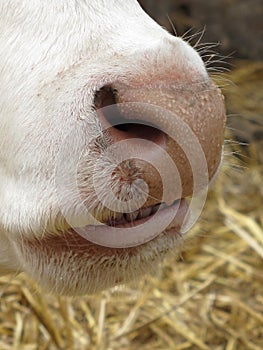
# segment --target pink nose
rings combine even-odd
[[[178,170],[182,187],[182,198],[191,195],[193,191],[193,172],[189,160],[182,144],[178,144],[176,135],[186,133],[180,136],[184,138],[188,148],[194,147],[197,141],[200,145],[206,160],[208,175],[210,180],[218,168],[221,158],[223,137],[226,119],[224,101],[220,90],[209,80],[196,84],[184,84],[176,85],[171,81],[167,80],[157,83],[137,86],[118,83],[105,87],[98,92],[96,99],[98,117],[106,127],[110,143],[116,143],[123,140],[134,138],[148,140],[159,146],[169,154]],[[161,201],[163,193],[162,182],[159,172],[151,165],[159,161],[158,157],[163,157],[163,153],[156,150],[146,143],[141,152],[147,155],[149,162],[135,160],[137,167],[141,169],[142,175],[150,190],[149,197],[145,206],[153,205]],[[163,164],[163,172],[169,174],[171,164]],[[181,126],[186,125],[193,131],[191,135],[187,134],[187,129]],[[109,109],[101,107],[111,106]]]

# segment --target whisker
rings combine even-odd
[[[193,47],[196,48],[200,45],[200,43],[204,36],[206,30],[206,26],[204,26],[203,30],[200,30],[202,31],[197,34],[199,35],[200,33],[200,36],[197,41]]]
[[[174,23],[173,23],[171,18],[167,13],[166,15],[168,20],[170,24],[174,34],[176,37],[178,36],[177,33]]]
[[[202,29],[193,33],[190,35],[188,35],[190,32],[195,30],[197,29],[191,28],[184,33],[181,37],[182,39],[190,44],[191,44],[191,41],[198,36],[199,36],[203,37],[205,29],[205,26],[204,29]]]

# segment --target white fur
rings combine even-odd
[[[21,237],[42,237],[45,229],[51,229],[60,212],[55,193],[54,171],[61,142],[68,142],[69,146],[78,140],[65,138],[82,113],[89,115],[92,109],[93,92],[106,83],[114,80],[127,81],[132,76],[147,77],[152,74],[162,74],[166,69],[168,75],[171,67],[179,71],[188,68],[192,71],[197,71],[200,76],[207,77],[203,62],[198,55],[189,45],[179,38],[174,38],[158,25],[143,11],[135,0],[46,0],[0,0],[0,83],[1,87],[0,102],[0,273],[25,269],[34,276],[38,275],[37,268],[24,261],[21,251],[17,244]],[[97,290],[93,287],[88,290]]]

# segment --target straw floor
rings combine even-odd
[[[105,349],[182,350],[263,350],[263,344],[263,205],[263,167],[261,161],[261,149],[258,142],[254,142],[248,147],[240,146],[234,140],[227,143],[225,162],[221,174],[211,190],[202,217],[189,235],[187,246],[180,260],[170,259],[163,264],[155,276],[150,276],[126,286],[118,287],[95,296],[73,298],[50,296],[42,292],[29,280],[23,275],[17,277],[9,276],[0,278],[0,350],[54,350],[58,349],[81,350]]]

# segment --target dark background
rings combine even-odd
[[[225,55],[232,54],[232,57],[256,60],[263,59],[263,0],[139,0],[140,4],[145,10],[149,14],[160,24],[173,33],[172,27],[167,16],[169,17],[174,25],[179,36],[183,35],[187,30],[192,29],[194,33],[206,28],[202,42],[221,42],[218,51]]]

